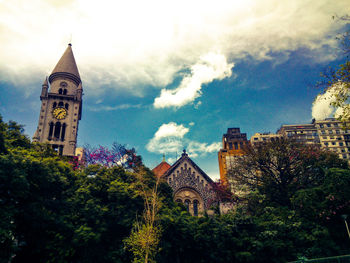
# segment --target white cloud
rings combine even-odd
[[[342,113],[342,108],[339,108],[335,109],[335,107],[331,105],[331,104],[335,102],[336,99],[335,94],[341,92],[343,85],[340,83],[337,84],[329,88],[328,89],[325,93],[318,95],[313,103],[312,108],[312,117],[316,119],[317,120],[322,120],[328,117],[330,117],[334,115],[337,116]]]
[[[209,83],[216,79],[220,80],[227,77],[231,77],[231,70],[234,65],[232,64],[228,64],[224,55],[216,53],[209,53],[205,55],[200,57],[199,62],[191,67],[191,72],[189,75],[185,75],[178,88],[172,90],[162,89],[160,96],[155,99],[154,104],[154,108],[180,107],[185,105],[193,101],[202,94],[201,89],[203,84]],[[197,107],[202,103],[198,102]]]
[[[121,105],[111,106],[106,106],[102,105],[96,106],[91,105],[87,106],[87,109],[94,112],[105,111],[110,111],[121,110],[135,108],[140,108],[143,106],[140,104],[119,104]],[[100,102],[96,102],[96,104],[100,104]]]
[[[308,61],[331,60],[329,48],[335,46],[334,32],[341,26],[330,19],[333,14],[350,14],[350,6],[347,0],[330,1],[326,0],[303,1],[253,0],[242,1],[236,0],[200,1],[202,2],[184,0],[174,1],[150,0],[111,1],[107,0],[94,1],[90,0],[61,1],[55,0],[13,0],[0,2],[0,41],[1,45],[0,60],[0,80],[12,82],[14,86],[26,88],[31,83],[36,83],[52,70],[63,52],[72,35],[73,48],[87,94],[98,94],[110,89],[143,97],[147,85],[163,88],[173,82],[174,78],[197,63],[200,56],[219,50],[230,62],[247,58],[260,61],[273,59],[273,54],[282,55],[287,60],[291,52],[300,48],[311,51],[304,54],[309,57]],[[199,91],[193,88],[189,97],[199,96]]]
[[[155,138],[173,137],[177,137],[181,138],[190,130],[182,125],[178,125],[174,122],[169,122],[171,123],[161,125],[157,132],[155,134]]]
[[[190,141],[188,145],[188,146],[187,150],[192,157],[196,157],[199,155],[206,155],[204,154],[209,153],[218,152],[219,151],[221,147],[221,143],[219,142],[211,143],[213,144],[202,143],[194,141]]]
[[[171,122],[167,124],[162,124],[149,142],[146,146],[146,148],[149,152],[170,154],[168,153],[176,153],[180,154],[185,147],[190,156],[193,157],[203,156],[209,153],[215,152],[219,150],[221,143],[217,142],[211,144],[194,141],[184,137],[189,132],[189,128],[187,128],[181,124],[176,124],[175,122]]]

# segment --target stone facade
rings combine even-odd
[[[182,155],[162,176],[173,190],[174,194],[174,199],[176,202],[180,202],[184,204],[192,215],[197,216],[203,214],[210,207],[211,203],[215,198],[215,194],[212,187],[213,182],[210,177],[203,172],[188,156],[185,150]]]
[[[58,151],[60,155],[71,156],[75,156],[79,120],[81,120],[82,110],[82,94],[83,90],[78,69],[76,64],[70,43],[66,50],[48,79],[46,78],[42,86],[42,90],[40,98],[42,102],[40,112],[38,126],[33,138],[34,142],[50,143],[54,149]]]

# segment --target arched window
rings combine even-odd
[[[190,202],[190,200],[186,199],[184,202],[184,204],[188,212],[189,212]]]
[[[57,102],[54,102],[53,104],[53,108],[55,108],[57,106]]]
[[[52,121],[49,125],[49,132],[48,139],[49,141],[53,138],[52,137],[53,132],[54,124]]]
[[[66,124],[64,123],[62,126],[61,137],[61,141],[64,141],[65,137]]]
[[[64,105],[64,104],[61,100],[58,104],[59,107],[63,107]]]
[[[60,135],[61,128],[61,124],[60,122],[56,122],[54,132],[54,138],[59,139]]]
[[[176,202],[178,203],[182,203],[182,200],[181,199],[177,199]]]
[[[199,204],[198,200],[194,200],[193,203],[193,210],[194,216],[198,216],[198,210]]]
[[[59,94],[62,94],[63,92],[62,88],[59,89]]]
[[[63,95],[67,95],[67,89],[64,89],[63,91]]]
[[[69,106],[68,102],[67,104],[66,102],[65,107],[68,111]]]

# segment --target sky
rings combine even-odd
[[[349,29],[337,18],[350,13],[349,0],[295,0],[291,1],[271,0],[222,0],[210,1],[180,0],[176,1],[160,0],[100,1],[80,0],[0,0],[0,113],[5,121],[12,120],[24,125],[26,134],[32,137],[38,124],[40,105],[41,84],[53,69],[69,43],[71,43],[84,88],[82,119],[79,124],[78,145],[110,146],[114,141],[132,147],[141,155],[146,166],[152,169],[162,161],[162,154],[171,165],[186,150],[191,158],[213,179],[219,179],[217,153],[222,146],[222,135],[231,127],[239,127],[249,138],[257,132],[275,132],[283,124],[310,123],[313,117],[320,119],[330,116],[334,111],[323,97],[314,100],[321,91],[314,86],[320,78],[320,73],[330,66],[335,67],[345,61],[340,54],[336,36]]]

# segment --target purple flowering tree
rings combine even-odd
[[[84,145],[84,161],[86,165],[97,164],[107,167],[119,166],[128,169],[133,169],[138,166],[142,165],[141,157],[136,155],[136,152],[134,148],[128,150],[125,146],[118,143],[114,142],[111,148],[105,147],[100,145],[97,147],[92,147],[89,145]]]

